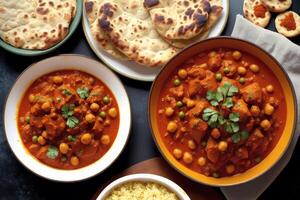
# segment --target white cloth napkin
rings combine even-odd
[[[237,15],[235,25],[231,36],[243,39],[256,44],[261,47],[275,57],[281,64],[284,68],[288,74],[293,84],[296,91],[297,101],[299,104],[300,96],[300,46],[296,45],[286,38],[278,33],[267,30],[253,24],[247,20],[242,17],[241,15]],[[267,188],[275,179],[288,163],[291,157],[299,136],[300,130],[300,126],[297,124],[296,132],[292,141],[287,151],[278,163],[270,170],[258,178],[250,182],[236,186],[226,187],[222,187],[221,189],[226,198],[230,200],[241,200],[239,199],[248,200],[257,199]],[[299,112],[298,117],[299,119]]]

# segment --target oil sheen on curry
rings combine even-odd
[[[109,88],[102,82],[96,78],[84,72],[73,70],[64,70],[55,72],[42,76],[33,83],[26,92],[20,104],[18,116],[18,127],[23,143],[32,155],[42,162],[52,167],[62,169],[74,169],[86,166],[96,161],[104,155],[109,149],[115,139],[119,126],[119,112],[116,100]]]
[[[176,70],[166,82],[164,89],[160,92],[157,116],[159,123],[160,134],[167,148],[178,161],[190,169],[199,173],[216,178],[230,176],[243,172],[259,163],[267,156],[277,143],[282,133],[286,119],[286,104],[283,91],[279,82],[273,73],[258,59],[248,54],[231,49],[217,49],[213,51],[203,53],[187,61]]]

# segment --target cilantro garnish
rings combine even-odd
[[[49,146],[48,149],[47,154],[46,152],[47,157],[51,159],[55,159],[58,155],[58,151],[57,147],[53,146]]]
[[[64,95],[68,96],[72,95],[72,92],[67,89],[63,89],[62,92]]]
[[[84,99],[88,98],[89,94],[88,88],[84,87],[82,88],[77,88],[77,93],[80,97],[80,98]]]
[[[68,118],[66,123],[69,128],[75,128],[79,123],[79,121],[76,117],[72,116],[73,117],[68,117]]]
[[[223,106],[230,108],[233,106],[232,96],[234,96],[234,94],[238,93],[238,88],[232,85],[231,83],[227,82],[224,85],[217,88],[217,91],[208,91],[206,95],[206,99],[209,101],[212,106],[217,106],[223,101],[222,107]]]

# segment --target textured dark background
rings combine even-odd
[[[132,107],[132,129],[129,141],[124,151],[117,161],[108,169],[102,174],[83,182],[66,184],[48,181],[33,174],[22,166],[10,150],[4,136],[3,123],[3,114],[0,115],[0,199],[10,200],[19,199],[88,199],[94,194],[98,187],[110,177],[138,162],[160,155],[152,139],[147,121],[147,100],[151,83],[146,83],[135,81],[119,76],[124,84],[128,93]],[[85,39],[81,26],[79,26],[77,30],[70,40],[59,49],[49,55],[32,58],[17,56],[7,52],[0,48],[0,113],[3,113],[5,97],[6,97],[10,88],[19,74],[29,65],[44,58],[64,53],[70,53],[83,54],[91,57],[97,59],[93,52],[89,47]],[[260,199],[280,199],[296,197],[300,190],[300,146],[298,143],[293,156],[289,164],[268,189],[264,193]],[[222,35],[230,35],[232,31],[236,14],[242,13],[242,0],[230,0],[230,13],[227,25]],[[300,2],[295,0],[292,9],[300,14]],[[274,30],[274,13],[272,21],[268,28]],[[293,40],[296,43],[300,45],[300,37]]]

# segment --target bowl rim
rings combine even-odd
[[[190,200],[190,198],[183,188],[176,183],[168,178],[159,175],[148,173],[137,173],[135,174],[126,175],[116,179],[105,186],[97,197],[96,200],[103,200],[103,198],[108,196],[114,189],[120,186],[129,182],[152,182],[162,186],[166,188],[170,191],[176,194],[176,196],[182,200]]]
[[[79,24],[81,20],[82,12],[82,5],[81,0],[76,0],[76,11],[75,15],[72,20],[69,26],[68,32],[66,36],[59,42],[53,46],[47,49],[42,50],[24,49],[16,47],[6,42],[2,39],[0,37],[0,48],[1,48],[11,53],[22,56],[31,57],[37,56],[44,55],[53,51],[60,47],[66,42],[67,42],[77,29]]]
[[[170,166],[178,172],[193,181],[209,186],[224,187],[240,185],[244,183],[249,182],[256,179],[264,174],[272,168],[275,164],[279,162],[287,150],[292,140],[296,130],[296,126],[298,121],[298,104],[297,100],[294,86],[289,76],[286,71],[273,55],[272,55],[261,47],[253,43],[246,40],[234,37],[228,36],[219,36],[217,37],[209,38],[190,45],[182,50],[165,64],[156,77],[151,86],[148,101],[148,122],[151,132],[152,137],[160,153]],[[236,182],[238,183],[222,184],[213,184],[202,181],[191,176],[185,173],[178,169],[174,163],[170,161],[164,153],[159,144],[156,138],[152,125],[151,113],[151,101],[158,79],[167,67],[175,58],[189,49],[200,44],[213,40],[225,40],[234,40],[240,42],[246,43],[249,45],[251,45],[260,50],[272,59],[276,64],[285,77],[291,90],[292,96],[294,103],[295,119],[292,127],[292,133],[289,139],[285,148],[278,157],[276,162],[272,163],[273,164],[259,173],[255,176],[247,180],[241,181]],[[247,172],[247,170],[244,172],[243,173]]]
[[[97,60],[92,58],[85,55],[77,54],[61,54],[54,56],[39,60],[39,61],[31,64],[22,71],[15,80],[5,98],[3,106],[2,119],[4,134],[6,143],[16,159],[29,171],[37,176],[51,181],[58,182],[73,183],[83,181],[89,179],[98,175],[108,169],[121,155],[128,143],[131,133],[132,126],[132,122],[131,103],[127,92],[124,85],[119,77],[109,68]],[[129,127],[127,136],[125,141],[120,151],[117,156],[115,156],[113,160],[111,160],[110,164],[106,166],[103,170],[93,174],[80,179],[70,180],[63,180],[49,177],[46,175],[42,175],[29,168],[29,166],[25,165],[22,160],[18,157],[10,144],[7,136],[5,120],[5,116],[8,99],[11,94],[13,89],[18,81],[25,73],[27,71],[32,67],[41,62],[58,57],[66,57],[64,56],[73,57],[79,57],[90,60],[99,64],[106,68],[111,74],[120,85],[125,92],[124,98],[127,99],[129,108],[128,119]],[[66,170],[52,167],[45,164],[38,160],[44,167],[49,167],[55,169],[66,171],[74,171],[72,170]],[[83,168],[89,167],[96,162],[102,158],[105,154],[94,162],[88,165],[81,168],[75,169],[73,170],[80,170]],[[24,151],[28,151],[24,145],[22,141],[21,144]],[[32,154],[28,152],[28,156],[35,158]],[[51,73],[52,72],[44,73],[41,76]],[[78,70],[89,74],[91,74],[87,72],[82,70]],[[104,82],[104,83],[110,90],[110,87]],[[51,72],[59,71],[60,70],[55,70]],[[102,81],[100,78],[96,77],[97,78]],[[32,84],[32,82],[28,84]],[[111,147],[108,149],[111,149],[112,145]],[[118,104],[119,107],[119,101]],[[17,134],[20,135],[20,133]],[[36,78],[35,80],[39,77]]]

